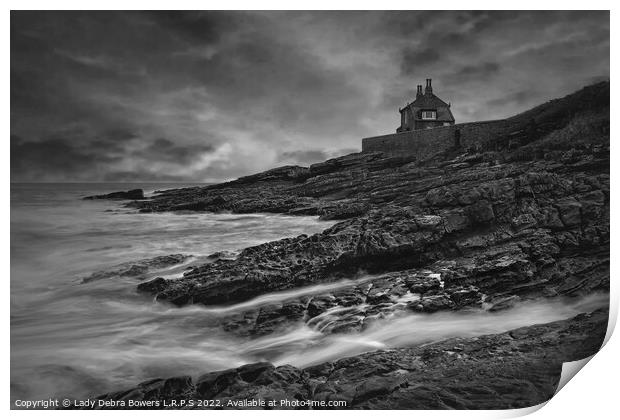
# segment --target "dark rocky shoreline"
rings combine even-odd
[[[180,279],[157,278],[140,284],[137,289],[178,306],[193,304],[225,305],[246,301],[265,293],[350,279],[356,283],[328,293],[311,294],[274,305],[263,305],[225,320],[223,328],[241,335],[259,335],[283,329],[300,319],[307,323],[334,307],[347,308],[325,334],[364,330],[375,320],[396,311],[430,312],[480,308],[502,310],[521,300],[562,296],[580,296],[609,290],[609,82],[597,84],[514,117],[528,127],[476,148],[448,150],[421,162],[408,157],[390,158],[378,153],[356,153],[306,167],[286,166],[218,185],[163,191],[152,198],[128,203],[142,212],[181,211],[231,211],[237,213],[269,212],[296,215],[315,215],[340,222],[318,234],[280,240],[245,249],[234,258],[216,259],[187,271]],[[543,402],[552,395],[563,362],[589,356],[600,348],[608,315],[601,311],[563,321],[475,339],[455,339],[410,349],[370,353],[303,370],[286,366],[255,365],[201,377],[194,385],[190,377],[151,381],[127,392],[107,394],[104,398],[170,399],[179,396],[240,399],[247,398],[346,399],[352,408],[520,408]]]
[[[301,369],[288,365],[276,367],[268,363],[257,363],[223,371],[206,373],[193,380],[188,376],[146,381],[131,389],[97,396],[95,400],[120,402],[137,401],[157,401],[171,408],[238,408],[231,404],[246,401],[345,401],[348,409],[509,409],[530,407],[545,402],[554,395],[560,376],[563,362],[582,359],[598,351],[605,336],[608,312],[601,310],[563,321],[516,329],[505,333],[469,338],[457,338],[411,348],[377,351]],[[172,401],[209,400],[214,401],[214,407],[172,406]]]
[[[83,198],[86,200],[107,199],[112,200],[138,200],[145,199],[144,194],[142,189],[133,189],[133,190],[113,192],[108,194],[88,196]]]

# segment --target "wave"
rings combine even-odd
[[[246,310],[270,304],[281,303],[293,299],[305,296],[315,295],[348,287],[368,281],[369,277],[364,276],[357,279],[344,279],[336,282],[319,284],[276,292],[261,295],[248,301],[232,305],[224,306],[211,306],[203,307],[202,311],[208,313],[220,314],[240,312]]]

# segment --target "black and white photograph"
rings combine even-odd
[[[610,312],[610,10],[10,10],[10,410],[515,410],[545,405],[561,387],[565,364],[594,357],[607,338]]]

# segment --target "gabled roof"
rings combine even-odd
[[[455,122],[452,112],[451,114],[450,106],[431,92],[427,92],[405,107],[406,108],[412,108],[414,119],[419,120],[416,110],[432,109],[437,111],[437,117],[435,121]]]
[[[448,104],[443,101],[432,93],[428,92],[423,95],[410,104],[410,106],[420,108],[431,108],[448,107]]]

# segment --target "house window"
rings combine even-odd
[[[425,120],[435,120],[436,118],[436,111],[422,111],[422,119]]]

